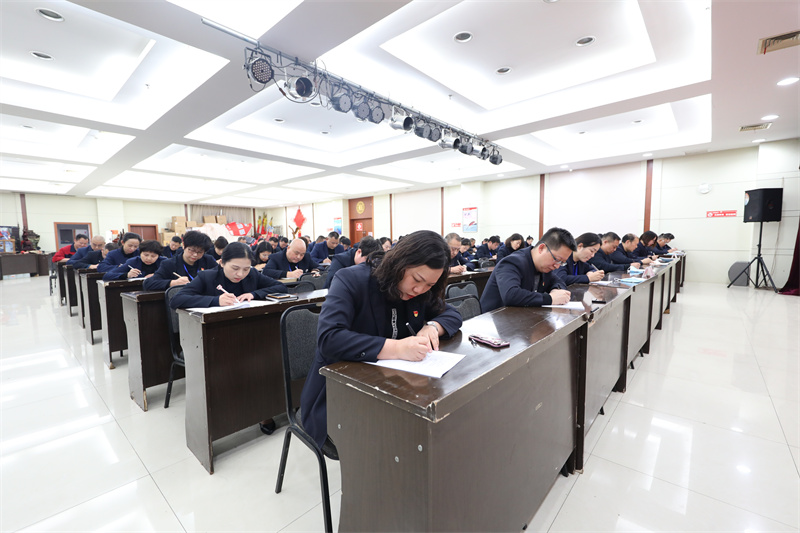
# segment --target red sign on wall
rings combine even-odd
[[[363,223],[361,222],[356,222],[356,231],[363,231]]]
[[[707,218],[729,217],[733,217],[737,216],[737,210],[724,210],[722,211],[707,211]]]

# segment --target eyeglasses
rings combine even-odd
[[[554,255],[548,245],[545,242],[545,245],[547,249],[554,261],[557,266],[561,266],[566,264],[566,260],[562,261],[558,260]]]

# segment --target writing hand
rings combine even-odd
[[[429,325],[425,325],[419,332],[416,336],[426,338],[430,346],[429,350],[438,350],[439,346],[439,335],[438,328]]]
[[[561,305],[565,304],[570,301],[570,291],[561,289],[553,289],[550,293],[553,305]]]
[[[238,301],[236,296],[230,293],[225,293],[219,296],[219,306],[230,306],[235,305]]]
[[[253,300],[254,296],[252,293],[245,293],[238,297],[238,302],[243,302]]]

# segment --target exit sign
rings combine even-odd
[[[732,217],[737,217],[737,210],[723,210],[721,211],[707,211],[706,218]]]

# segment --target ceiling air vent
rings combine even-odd
[[[764,122],[766,123],[755,124],[740,126],[739,131],[741,132],[745,132],[763,130],[769,129],[773,123],[771,122]]]
[[[758,54],[764,54],[786,48],[800,45],[800,30],[791,32],[766,38],[760,39],[758,45]]]

